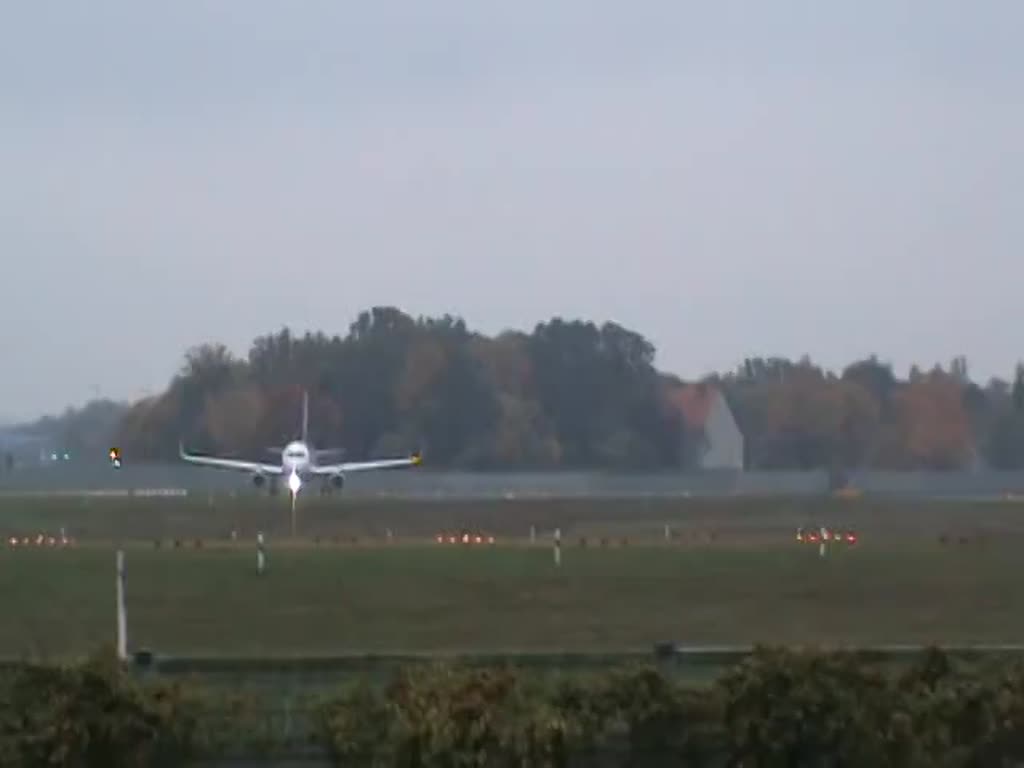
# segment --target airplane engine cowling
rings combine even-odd
[[[253,485],[257,488],[263,487],[266,481],[265,477],[262,473],[258,473],[253,475],[252,480]]]
[[[342,474],[338,473],[331,476],[331,484],[334,488],[339,490],[344,487],[345,480]]]

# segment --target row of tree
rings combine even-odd
[[[195,449],[253,453],[296,436],[302,388],[310,391],[312,440],[319,446],[342,449],[348,457],[399,455],[422,448],[433,467],[668,467],[680,464],[685,437],[681,417],[664,398],[665,379],[654,367],[654,347],[643,337],[619,326],[556,320],[538,326],[531,334],[511,332],[492,338],[470,331],[461,319],[449,317],[415,319],[394,308],[375,308],[360,315],[344,337],[310,333],[298,338],[286,330],[256,339],[245,360],[238,359],[222,346],[204,345],[188,352],[184,367],[162,396],[136,404],[122,421],[121,439],[126,452],[149,457],[170,456],[183,436]]]
[[[443,666],[411,668],[386,685],[356,684],[295,713],[289,733],[267,729],[268,711],[242,693],[206,690],[195,684],[141,683],[112,661],[99,659],[80,668],[23,667],[0,679],[0,764],[7,766],[168,766],[217,761],[327,756],[338,766],[402,766],[416,768],[489,765],[564,768],[575,765],[670,766],[899,766],[909,768],[1019,765],[1024,758],[1024,669],[1006,660],[985,671],[960,668],[941,652],[926,652],[899,673],[850,655],[761,650],[708,686],[685,687],[654,668],[627,669],[554,681],[505,667],[480,668]]]
[[[397,454],[421,447],[434,467],[501,468],[678,468],[695,457],[702,427],[685,417],[675,396],[684,383],[654,367],[655,348],[643,335],[617,325],[553,319],[528,332],[507,332],[491,337],[471,331],[458,317],[413,318],[394,307],[377,307],[360,314],[345,335],[274,333],[256,339],[244,359],[220,345],[206,344],[188,351],[182,368],[164,393],[124,408],[101,402],[59,419],[72,445],[118,440],[133,458],[172,458],[182,437],[195,449],[263,457],[265,447],[297,436],[302,388],[310,391],[312,439],[321,447],[342,448],[350,458]],[[973,382],[963,358],[900,379],[888,365],[874,358],[855,362],[839,372],[827,371],[808,360],[772,359],[746,359],[736,371],[710,376],[704,381],[722,390],[743,434],[748,469],[873,468],[896,469],[954,469],[983,464],[1002,469],[1024,468],[1024,369],[1019,367],[1012,381]]]
[[[746,361],[735,374],[711,377],[725,390],[745,433],[748,466],[763,468],[872,468],[902,470],[923,469],[951,470],[986,465],[999,470],[1024,468],[1024,367],[1018,365],[1012,383],[995,378],[983,386],[969,379],[966,360],[960,356],[945,368],[937,365],[927,372],[914,366],[905,380],[897,377],[890,366],[872,358],[852,363],[839,374],[825,370],[806,359],[796,362],[780,359]]]

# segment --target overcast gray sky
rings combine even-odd
[[[486,332],[531,325],[554,314],[614,320],[645,333],[658,347],[660,366],[686,376],[733,367],[746,355],[809,355],[832,367],[874,351],[900,369],[967,354],[974,376],[1008,375],[1023,351],[1013,311],[1024,271],[1024,2],[925,0],[790,1],[562,0],[388,2],[90,2],[9,2],[0,13],[0,354],[0,419],[29,417],[101,394],[125,398],[162,390],[190,345],[212,339],[244,354],[252,337],[282,327],[343,332],[361,308],[390,303],[415,314],[455,313]]]

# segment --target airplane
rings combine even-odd
[[[186,453],[183,441],[179,445],[179,455],[184,461],[199,465],[252,473],[252,482],[258,489],[266,485],[270,494],[276,494],[278,479],[287,477],[288,486],[294,500],[306,479],[323,478],[322,493],[329,493],[332,488],[340,490],[344,487],[346,473],[421,465],[422,458],[419,452],[407,457],[321,464],[321,460],[326,456],[340,453],[340,449],[324,449],[318,450],[311,445],[308,438],[308,393],[304,391],[301,430],[301,437],[280,448],[275,447],[266,449],[280,454],[280,464],[244,461],[236,459],[207,456]]]

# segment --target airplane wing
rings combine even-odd
[[[183,444],[179,444],[179,457],[188,462],[204,466],[272,475],[281,475],[283,471],[283,466],[233,459],[193,455],[185,452]]]
[[[341,473],[415,466],[421,464],[422,458],[418,453],[409,457],[403,458],[370,460],[359,462],[345,462],[327,465],[319,465],[310,469],[311,473],[315,475],[331,475]]]

